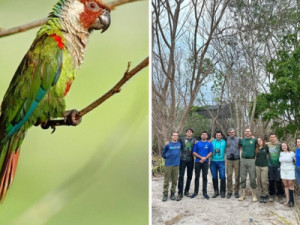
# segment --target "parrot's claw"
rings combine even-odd
[[[51,128],[52,130],[51,134],[53,134],[56,130],[56,125],[52,124],[51,123],[50,125],[51,121],[46,121],[48,122],[42,123],[40,124],[42,129],[46,129]]]
[[[56,130],[56,126],[51,126],[52,130],[51,134],[53,134]]]
[[[74,110],[66,111],[64,116],[64,120],[67,125],[76,126],[80,124],[82,120],[82,119],[81,115],[80,117],[77,110],[73,109]]]

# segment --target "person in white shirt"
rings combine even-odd
[[[294,191],[295,171],[295,164],[294,166],[295,158],[295,154],[292,150],[291,152],[290,149],[287,143],[283,142],[282,144],[281,142],[281,150],[279,160],[281,164],[280,167],[280,174],[282,181],[283,182],[286,196],[286,202],[283,204],[290,207],[294,207]]]

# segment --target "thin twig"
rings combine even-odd
[[[121,91],[121,87],[130,79],[141,70],[149,65],[149,57],[147,57],[139,64],[133,69],[129,72],[130,63],[128,63],[127,69],[120,81],[106,93],[92,103],[81,110],[75,115],[77,119],[81,117],[100,105],[109,98],[113,96],[115,94],[120,92]],[[47,129],[51,127],[53,129],[52,134],[55,130],[55,126],[75,126],[79,124],[79,123],[75,125],[70,123],[65,119],[60,119],[62,120],[50,120],[43,124],[41,124],[42,129]]]
[[[124,4],[133,2],[138,1],[142,1],[140,0],[118,0],[110,2],[108,4],[111,8],[112,9],[113,9],[118,6]]]
[[[18,33],[19,33],[35,28],[40,26],[46,23],[48,19],[49,18],[44,18],[26,24],[11,28],[4,30],[0,30],[0,37],[3,37]],[[108,3],[112,10],[116,8],[117,6],[128,3],[138,1],[142,1],[140,0],[118,0]]]
[[[122,78],[114,87],[101,97],[83,109],[79,111],[78,116],[80,116],[81,117],[100,105],[101,104],[106,100],[111,97],[115,94],[120,92],[123,85],[137,73],[144,68],[148,66],[149,62],[149,57],[147,57],[138,65],[133,69],[131,71],[127,71],[129,70],[130,63],[128,63],[128,67]]]

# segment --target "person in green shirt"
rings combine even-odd
[[[256,186],[255,165],[255,148],[257,143],[257,139],[252,137],[251,135],[251,131],[248,127],[246,130],[245,128],[245,136],[244,138],[240,140],[239,144],[242,148],[241,158],[240,169],[241,183],[242,193],[239,199],[241,201],[243,201],[246,197],[246,181],[247,175],[249,172],[250,181],[250,185],[252,189],[252,201],[255,202],[257,201],[256,193],[256,189],[257,185]]]
[[[259,197],[259,202],[267,203],[268,201],[268,155],[269,153],[268,146],[264,144],[264,141],[260,138],[257,139],[256,158],[255,164],[256,168],[256,173],[257,179],[258,191],[260,198]]]
[[[280,164],[279,160],[281,144],[279,143],[275,134],[271,133],[269,136],[269,142],[265,143],[268,147],[269,151],[269,163],[268,161],[269,169],[268,175],[269,177],[269,202],[273,202],[275,196],[277,195],[279,203],[283,204],[283,198],[284,192],[281,179],[280,172]],[[275,188],[276,185],[276,190]]]

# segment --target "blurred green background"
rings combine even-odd
[[[29,130],[21,148],[21,152],[15,179],[4,201],[0,206],[0,224],[45,224],[49,225],[84,224],[148,224],[148,82],[148,68],[146,68],[124,85],[121,92],[108,100],[102,105],[83,117],[82,123],[77,127],[58,127],[55,133],[51,135],[51,130],[43,130],[39,127],[34,127]],[[95,32],[91,35],[84,60],[77,77],[66,99],[68,109],[75,108],[79,110],[86,106],[106,92],[121,78],[127,67],[128,61],[132,62],[131,69],[148,56],[148,0],[121,5],[111,12],[111,26],[105,33]],[[12,77],[17,67],[33,41],[38,28],[11,36],[0,38],[0,95],[1,101]],[[0,0],[0,29],[6,29],[46,17],[52,9],[57,0],[13,0]]]

